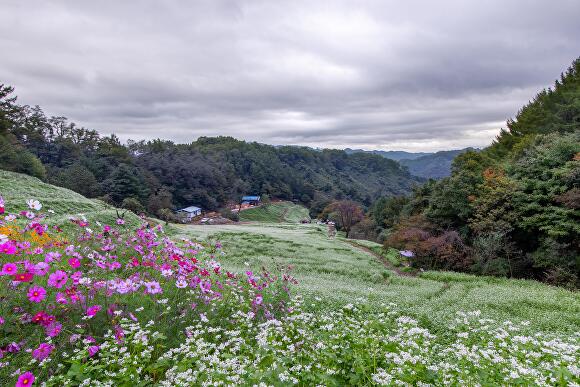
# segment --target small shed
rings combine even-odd
[[[243,204],[247,204],[255,206],[260,204],[261,197],[259,196],[253,196],[249,195],[247,196],[243,196],[242,199],[241,203]]]
[[[190,206],[176,211],[176,213],[179,219],[183,222],[188,222],[190,221],[197,216],[200,216],[202,213],[202,209],[196,206]]]

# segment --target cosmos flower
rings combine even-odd
[[[68,264],[73,268],[77,268],[81,266],[81,263],[79,259],[75,257],[73,257],[68,260]]]
[[[49,275],[48,281],[48,285],[57,288],[62,288],[68,280],[68,276],[65,272],[61,270],[57,270],[57,271]]]
[[[57,252],[47,252],[45,256],[45,262],[49,263],[60,260],[61,256],[61,254]]]
[[[93,345],[88,348],[89,357],[93,357],[100,349],[101,348],[97,345]]]
[[[38,263],[34,265],[34,274],[38,276],[43,276],[47,274],[50,268],[50,264],[49,266],[46,262],[38,262]]]
[[[151,282],[145,282],[144,286],[145,285],[147,293],[152,294],[157,294],[162,293],[162,289],[160,285],[157,281],[153,281]]]
[[[31,282],[34,276],[32,273],[26,272],[24,273],[17,273],[13,275],[13,281],[18,282]]]
[[[28,207],[33,210],[38,211],[42,208],[42,204],[37,200],[33,199],[29,199],[26,203],[27,203]]]
[[[55,337],[59,335],[62,329],[62,324],[57,322],[53,322],[52,324],[48,325],[45,329],[45,333],[50,337]]]
[[[12,255],[16,253],[16,246],[11,242],[10,241],[0,244],[0,254]]]
[[[16,264],[10,262],[3,265],[2,270],[0,273],[0,275],[12,275],[16,273],[17,273],[18,269]]]
[[[99,305],[93,305],[87,309],[86,314],[88,316],[93,317],[103,308]]]
[[[39,303],[45,299],[46,297],[46,291],[43,287],[36,285],[34,286],[33,286],[29,289],[27,294],[28,298],[31,302]]]
[[[52,352],[55,348],[55,346],[47,343],[41,343],[38,348],[34,349],[32,353],[32,357],[37,360],[41,361],[47,358]]]
[[[31,386],[34,382],[35,378],[33,374],[31,372],[27,371],[19,376],[17,381],[15,387],[26,387]]]

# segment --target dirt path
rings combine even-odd
[[[395,266],[382,256],[381,255],[366,247],[360,245],[353,241],[346,240],[345,242],[356,248],[373,256],[379,260],[385,267],[394,272],[398,275],[402,276],[411,277],[417,276],[411,272],[406,272],[402,270]]]

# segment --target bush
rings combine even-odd
[[[240,220],[239,214],[240,213],[231,211],[232,210],[228,208],[224,208],[219,211],[221,216],[232,221],[237,222]]]
[[[171,209],[167,208],[163,208],[158,211],[158,216],[159,216],[162,221],[163,219],[166,223],[179,223],[179,219],[176,215]]]
[[[121,206],[123,208],[131,211],[136,214],[140,214],[144,212],[145,211],[144,207],[139,200],[133,197],[131,197],[123,199]]]

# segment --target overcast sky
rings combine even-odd
[[[297,144],[321,147],[427,151],[488,145],[508,119],[539,90],[550,85],[580,54],[580,0],[414,1],[246,1],[24,1],[2,0],[0,31],[0,82],[15,86],[20,103],[41,106],[48,115],[63,115],[80,125],[108,134],[115,133],[122,139],[165,138],[187,143],[200,136],[226,135],[273,144]]]

